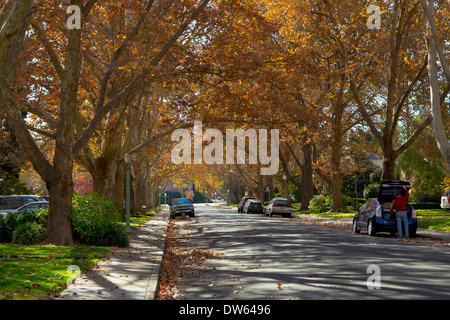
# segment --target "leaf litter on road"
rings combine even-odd
[[[191,272],[203,263],[207,259],[211,259],[219,256],[222,254],[208,250],[196,248],[189,248],[188,244],[185,238],[181,235],[179,223],[184,222],[188,222],[192,219],[185,216],[178,219],[171,220],[169,224],[167,234],[166,247],[160,271],[160,278],[159,289],[155,300],[173,300],[177,294],[178,291],[179,279],[186,277],[186,272]]]

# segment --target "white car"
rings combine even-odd
[[[284,198],[273,198],[266,207],[265,210],[264,215],[269,216],[271,216],[275,214],[284,216],[289,217],[291,217],[292,211],[292,207],[288,199]]]
[[[440,203],[441,208],[448,209],[450,209],[450,190],[446,190],[442,196],[441,199],[441,205]]]

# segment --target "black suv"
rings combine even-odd
[[[195,213],[193,204],[186,198],[177,198],[172,200],[172,203],[170,207],[170,218],[175,218],[175,216],[183,216],[187,214],[191,217],[194,217]]]

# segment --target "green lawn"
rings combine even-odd
[[[132,230],[135,230],[139,228],[139,226],[140,226],[148,221],[153,217],[155,213],[154,210],[150,210],[144,215],[139,215],[130,217],[130,226]],[[125,222],[123,222],[124,227],[125,226]]]
[[[48,299],[53,295],[65,290],[67,279],[75,273],[67,268],[72,265],[78,266],[81,272],[91,267],[110,252],[112,248],[108,247],[80,246],[71,247],[42,245],[33,245],[27,246],[11,244],[0,244],[0,300],[35,300]],[[152,218],[154,214],[152,210],[145,215],[139,215],[134,217],[130,217],[130,226],[134,230]]]
[[[44,299],[48,299],[51,295],[61,292],[65,288],[67,279],[75,273],[67,269],[72,265],[78,266],[82,272],[91,267],[98,261],[104,257],[112,249],[105,247],[98,247],[82,246],[70,247],[42,245],[34,245],[26,246],[10,244],[0,244],[0,300],[9,299],[19,300]]]
[[[442,209],[415,209],[418,220],[418,226],[424,228],[445,231],[450,231],[450,210]]]

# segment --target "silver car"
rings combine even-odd
[[[264,215],[269,216],[271,216],[275,214],[277,215],[281,215],[287,217],[291,217],[292,213],[292,206],[289,200],[285,198],[273,198],[266,207],[265,210]]]
[[[1,212],[0,215],[5,219],[9,212],[14,213],[12,214],[18,215],[23,212],[41,209],[45,209],[49,208],[49,202],[47,201],[36,201],[24,205],[16,209],[12,209],[7,212]]]
[[[446,190],[442,196],[441,198],[441,202],[440,204],[441,208],[446,209],[450,209],[450,190]]]
[[[0,196],[0,213],[5,212],[11,212],[27,204],[32,203],[38,201],[42,201],[46,200],[39,196],[31,195],[12,195],[8,196]]]

